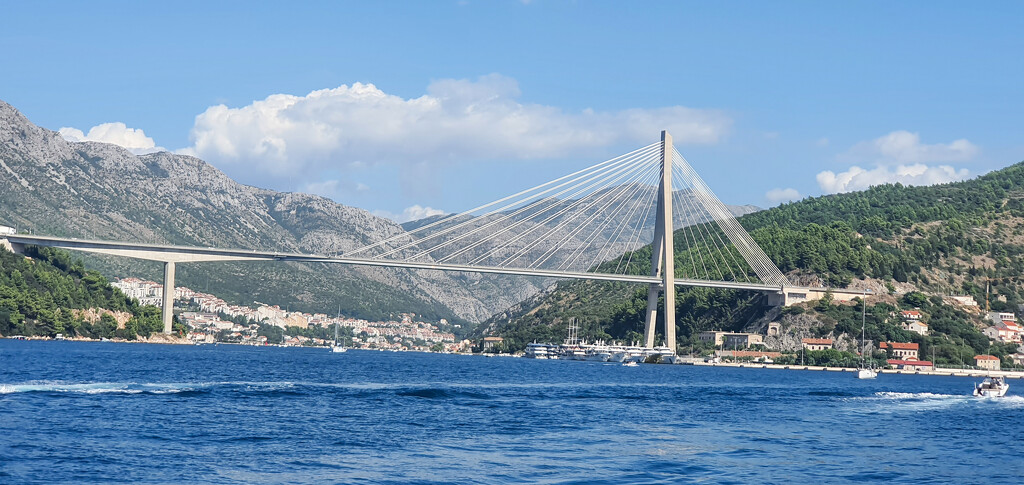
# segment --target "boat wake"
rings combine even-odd
[[[85,394],[170,394],[202,392],[206,386],[199,384],[165,383],[60,383],[34,383],[30,384],[0,384],[0,394],[31,393],[62,393]]]
[[[925,392],[918,393],[900,392],[877,392],[875,395],[866,399],[878,401],[883,400],[891,404],[898,404],[897,408],[919,410],[936,409],[960,405],[981,404],[991,404],[1013,408],[1024,408],[1024,396],[1011,395],[998,398],[981,398],[966,394],[945,394]]]

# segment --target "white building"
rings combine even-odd
[[[1012,322],[1016,322],[1016,318],[1014,313],[1000,312],[989,312],[986,318],[996,324],[1006,321]]]

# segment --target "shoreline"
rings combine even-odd
[[[160,337],[138,338],[133,340],[121,339],[98,339],[82,337],[69,337],[61,338],[33,336],[2,336],[0,339],[7,340],[46,341],[92,342],[130,343],[147,344],[191,345],[194,343],[182,337]]]
[[[1024,371],[994,371],[971,369],[945,369],[939,368],[932,370],[920,370],[878,369],[879,374],[929,375],[936,376],[972,377],[984,377],[999,376],[1011,379],[1024,379]],[[790,370],[828,372],[856,372],[857,368],[798,365],[763,364],[759,363],[714,363],[690,361],[692,362],[678,362],[679,365],[686,365],[720,367]]]
[[[790,365],[757,363],[750,362],[744,363],[734,363],[724,362],[714,363],[687,357],[682,357],[672,365],[690,365],[695,366],[787,370],[821,372],[856,372],[857,368],[843,367],[829,367],[794,364]],[[987,377],[998,376],[1010,379],[1024,379],[1024,371],[999,370],[995,371],[972,369],[949,369],[937,368],[933,370],[922,370],[876,369],[879,374],[925,375],[934,376],[971,377]],[[181,345],[195,345],[195,343],[184,338],[176,337],[171,337],[129,340],[119,339],[111,339],[105,340],[80,337],[59,339],[39,336],[17,338],[13,336],[4,336],[0,339],[9,340],[94,342]],[[433,352],[428,351],[408,351],[417,352],[458,355],[487,355],[485,354]],[[246,345],[237,343],[217,342],[216,345]],[[520,357],[509,354],[490,354],[496,356]],[[328,349],[331,347],[310,347],[300,346],[304,348],[323,348]],[[385,351],[385,349],[356,349],[360,350],[372,350]],[[215,345],[212,343],[204,343],[201,345]],[[274,344],[266,347],[279,347]]]

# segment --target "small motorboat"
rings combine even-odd
[[[624,363],[623,362],[622,366],[629,367],[636,367],[640,365],[635,361],[629,361]]]
[[[857,379],[873,379],[877,377],[877,371],[871,368],[861,367],[857,369]]]
[[[1003,397],[1008,390],[1009,386],[1003,377],[997,376],[986,378],[982,383],[976,384],[973,395],[977,397]]]

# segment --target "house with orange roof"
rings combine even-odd
[[[884,351],[891,350],[891,355],[897,359],[914,360],[918,359],[919,344],[915,343],[889,342],[879,342],[879,349]]]
[[[1005,320],[983,330],[984,334],[991,339],[1009,343],[1020,343],[1022,340],[1022,331],[1021,326],[1014,321]]]
[[[833,348],[834,343],[832,339],[804,338],[802,341],[803,348],[807,350],[822,350],[829,349]]]
[[[921,315],[920,311],[916,310],[908,310],[906,311],[901,311],[900,315],[904,321],[910,320],[921,320]]]
[[[1000,370],[1000,363],[1001,363],[999,358],[991,355],[986,355],[984,354],[975,356],[976,367],[988,370]]]
[[[932,362],[928,361],[922,361],[914,359],[888,359],[887,362],[890,366],[896,369],[913,371],[924,370],[933,370],[934,367]]]

